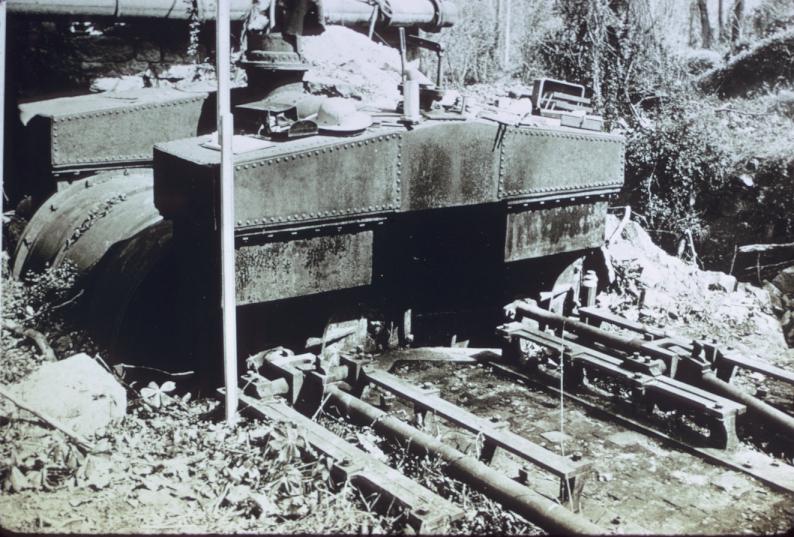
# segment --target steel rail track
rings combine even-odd
[[[713,464],[724,466],[751,476],[779,490],[794,493],[794,466],[779,462],[766,455],[756,452],[738,450],[734,452],[693,445],[630,417],[611,411],[567,390],[562,392],[563,397],[585,408],[600,418],[612,421],[628,428],[660,440],[664,443],[697,456]],[[485,359],[481,361],[498,373],[531,386],[559,396],[561,391],[559,388],[535,379],[512,366],[489,359]],[[752,463],[745,459],[752,455]]]

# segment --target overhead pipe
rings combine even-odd
[[[498,502],[506,508],[517,513],[553,534],[575,534],[586,535],[605,534],[604,530],[583,517],[570,511],[558,503],[546,498],[495,470],[482,462],[443,443],[434,437],[413,427],[375,407],[345,392],[335,385],[327,385],[328,404],[342,410],[354,420],[365,423],[384,436],[398,440],[408,445],[411,450],[421,455],[432,455],[444,460],[451,475]]]
[[[215,20],[217,11],[217,0],[19,0],[7,0],[9,13],[23,15],[47,17],[56,16],[79,17],[108,17],[118,19],[146,18],[176,20],[187,20],[194,16],[203,21]],[[392,0],[391,13],[386,22],[389,26],[408,26],[431,25],[439,28],[450,26],[457,20],[457,8],[453,2],[447,1],[442,3],[434,0]],[[373,14],[373,5],[358,0],[318,0],[324,24],[354,25],[367,23]],[[229,0],[229,9],[231,20],[243,20],[254,2],[250,0]]]
[[[522,301],[515,304],[516,316],[530,318],[556,329],[563,329],[584,338],[627,353],[639,353],[664,360],[669,356],[660,350],[648,346],[647,341],[641,338],[628,338],[612,332],[607,332],[578,320],[555,314],[538,306],[532,301]],[[794,438],[794,418],[772,406],[744,392],[738,388],[718,378],[710,368],[703,371],[695,371],[700,375],[699,384],[712,392],[745,405],[749,412],[779,427]],[[697,368],[688,368],[690,373]]]

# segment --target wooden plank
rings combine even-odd
[[[560,92],[553,92],[550,96],[554,99],[561,99],[582,104],[588,105],[591,103],[591,99],[583,97],[579,97],[574,95]]]
[[[481,434],[496,445],[533,464],[562,478],[567,479],[583,473],[590,469],[591,463],[587,461],[574,462],[526,439],[508,430],[501,430],[500,426],[473,414],[435,395],[430,395],[389,373],[382,371],[365,372],[368,381],[408,400],[421,408],[440,416],[473,433]]]
[[[414,530],[421,533],[444,532],[448,530],[450,523],[463,517],[464,513],[462,508],[439,496],[318,424],[281,401],[262,401],[240,393],[240,401],[252,411],[262,417],[275,421],[289,422],[295,424],[304,432],[306,440],[314,449],[335,461],[334,468],[337,472],[344,473],[353,484],[368,491],[375,490],[387,495],[390,499],[410,510],[409,519]]]

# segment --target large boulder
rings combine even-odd
[[[61,361],[45,364],[22,381],[11,387],[17,396],[31,408],[57,420],[74,432],[84,436],[89,436],[112,422],[125,416],[127,403],[126,392],[113,376],[86,354],[77,354]]]
[[[794,266],[790,266],[782,271],[772,280],[772,284],[780,290],[782,294],[789,295],[794,295]]]

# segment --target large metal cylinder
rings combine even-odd
[[[47,267],[58,267],[68,258],[75,265],[79,274],[89,273],[113,244],[130,238],[140,231],[163,220],[153,203],[153,174],[149,168],[127,172],[118,171],[100,174],[73,183],[67,186],[48,199],[32,217],[19,241],[12,268],[13,275],[18,278],[29,271],[38,272]]]
[[[8,8],[11,13],[45,17],[56,16],[81,17],[109,17],[118,19],[145,18],[176,20],[188,20],[191,16],[194,2],[185,0],[168,1],[156,0],[8,0]],[[436,2],[432,0],[393,0],[391,3],[392,15],[389,20],[390,25],[397,26],[427,25],[432,24],[440,27],[453,25],[457,17],[457,10],[453,2],[438,2],[441,6],[437,15]],[[320,0],[323,23],[349,25],[366,23],[372,15],[373,6],[360,0]],[[215,0],[195,0],[195,15],[200,20],[214,20],[217,12],[217,4]],[[231,16],[232,20],[242,20],[252,6],[252,0],[230,0]]]
[[[73,183],[49,198],[34,215],[24,231],[17,248],[12,270],[15,277],[61,265],[68,260],[75,265],[79,284],[86,294],[81,300],[82,312],[89,328],[100,342],[112,348],[124,347],[132,340],[139,339],[153,327],[157,328],[159,319],[172,301],[167,294],[173,286],[173,275],[169,271],[167,256],[171,253],[172,225],[163,220],[153,203],[153,175],[150,169],[106,172]],[[127,343],[118,342],[125,329]],[[146,336],[152,343],[154,338]]]

